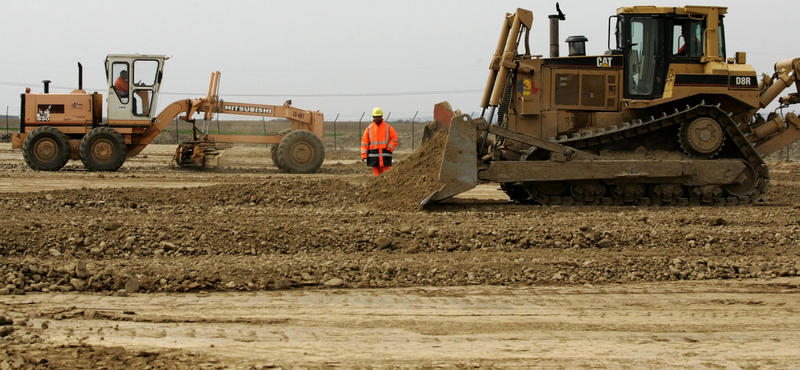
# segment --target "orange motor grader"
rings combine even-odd
[[[567,17],[560,11],[550,17],[550,58],[531,54],[528,40],[534,14],[524,8],[506,16],[490,67],[489,77],[481,104],[485,112],[478,118],[456,115],[446,102],[435,107],[436,122],[425,130],[449,130],[439,177],[444,186],[421,202],[440,201],[475,187],[480,182],[498,182],[513,202],[549,205],[743,205],[762,200],[768,186],[769,174],[764,158],[800,138],[800,117],[780,110],[800,101],[800,58],[777,61],[773,75],[758,76],[742,51],[729,56],[725,41],[725,7],[699,6],[670,7],[638,6],[619,8],[616,15],[610,17],[607,51],[600,55],[586,55],[584,36],[568,36],[569,56],[559,56],[558,24]],[[760,111],[777,99],[780,103],[779,109],[763,117]],[[779,98],[780,93],[792,86],[796,91]]]
[[[170,58],[163,55],[108,55],[105,61],[108,92],[106,99],[108,115],[102,116],[103,95],[96,92],[88,93],[82,88],[82,67],[79,62],[79,88],[67,94],[49,94],[49,80],[44,80],[44,93],[31,93],[29,88],[21,97],[20,133],[12,135],[12,147],[23,151],[25,162],[34,170],[57,171],[71,159],[80,159],[89,171],[115,171],[121,167],[126,159],[140,153],[175,118],[192,123],[194,140],[180,144],[174,156],[177,165],[210,168],[219,166],[222,154],[235,143],[272,144],[272,161],[282,170],[293,173],[310,173],[318,170],[324,160],[323,133],[323,114],[318,111],[308,111],[292,107],[289,101],[281,106],[226,102],[218,97],[220,72],[212,72],[207,97],[177,100],[155,115],[163,73],[164,62]],[[198,130],[194,116],[200,113],[205,121],[210,121],[216,113],[285,118],[291,122],[291,129],[282,134],[260,135],[211,135]],[[124,83],[116,83],[123,76],[129,77]]]

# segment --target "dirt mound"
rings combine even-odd
[[[324,164],[316,173],[319,174],[342,175],[367,175],[372,176],[372,172],[370,168],[366,167],[364,164],[360,162],[348,163],[336,163],[338,162],[331,163],[329,162]]]
[[[420,202],[433,192],[440,189],[442,185],[438,180],[438,175],[444,149],[446,144],[447,134],[440,131],[435,137],[424,143],[406,159],[388,171],[369,181],[364,197],[364,202],[379,209],[386,210],[412,211],[421,208]]]

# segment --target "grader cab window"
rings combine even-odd
[[[632,95],[646,96],[653,94],[653,86],[655,77],[657,45],[658,37],[658,23],[655,19],[647,18],[635,18],[631,20],[630,28],[630,45],[627,58],[628,67],[628,93]]]
[[[149,116],[151,109],[151,105],[153,94],[153,90],[141,89],[135,89],[134,99],[133,114],[139,116]]]
[[[143,59],[134,61],[133,75],[134,79],[134,97],[133,114],[139,116],[148,116],[151,111],[152,99],[154,94],[153,87],[158,81],[159,62],[155,60],[147,60]]]
[[[158,66],[158,61],[154,60],[134,60],[134,80],[136,86],[145,86],[149,87],[154,86],[157,80]]]
[[[119,98],[120,102],[124,104],[127,104],[129,100],[129,77],[130,69],[128,63],[120,62],[115,62],[112,66],[112,70],[111,74],[113,90]]]

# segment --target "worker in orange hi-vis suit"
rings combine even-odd
[[[127,70],[122,70],[119,77],[115,81],[114,87],[117,93],[122,97],[127,97],[129,88],[128,78],[128,74]]]
[[[388,123],[383,120],[383,113],[381,108],[376,107],[373,111],[373,121],[367,128],[363,134],[361,142],[361,161],[366,162],[367,166],[371,167],[375,176],[377,176],[391,168],[392,164],[392,154],[396,149],[399,144],[396,132]]]

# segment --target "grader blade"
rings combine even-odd
[[[420,205],[425,205],[432,201],[440,201],[474,188],[478,184],[477,171],[478,160],[476,147],[477,139],[476,123],[467,115],[460,115],[452,118],[445,148],[442,159],[439,176],[439,181],[444,184],[441,189],[431,194],[422,201]]]
[[[213,150],[211,151],[205,151],[203,158],[203,168],[208,169],[219,169],[224,167],[222,159],[227,150]]]
[[[233,144],[227,143],[221,143],[205,141],[194,141],[192,142],[184,142],[179,145],[174,156],[175,163],[182,167],[188,167],[200,169],[214,169],[223,167],[222,158],[227,149],[231,148]]]

